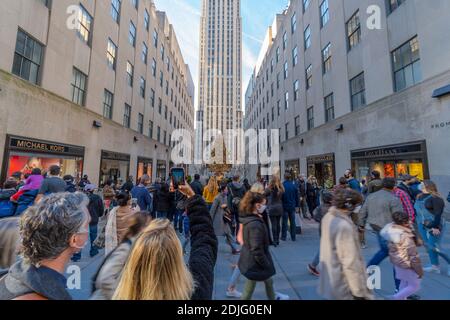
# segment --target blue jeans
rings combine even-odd
[[[290,228],[291,240],[294,241],[296,240],[296,231],[295,212],[295,208],[293,209],[285,209],[283,214],[282,223],[282,230],[281,239],[285,241],[287,237],[288,221],[289,219]]]
[[[418,228],[420,235],[424,242],[425,247],[427,250],[430,259],[430,263],[435,266],[439,266],[439,255],[450,265],[450,257],[445,253],[441,251],[441,243],[443,234],[445,234],[445,222],[443,225],[440,236],[433,235],[429,229],[425,228],[423,224],[418,223]]]
[[[156,219],[167,219],[167,214],[168,214],[167,212],[157,211],[156,214]]]
[[[180,234],[182,232],[183,228],[183,210],[180,210],[176,209],[175,211],[173,223],[176,230],[179,230]]]
[[[388,242],[381,236],[379,232],[377,232],[377,237],[380,249],[379,250],[372,258],[368,263],[368,267],[374,265],[374,266],[378,266],[383,260],[389,256]]]

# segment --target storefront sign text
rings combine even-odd
[[[50,152],[57,153],[64,153],[68,152],[68,148],[64,146],[45,143],[34,141],[18,139],[17,139],[12,138],[11,141],[10,145],[11,147],[33,151]]]
[[[434,129],[439,129],[447,127],[450,127],[450,121],[446,122],[443,122],[436,124],[431,125],[431,128]]]

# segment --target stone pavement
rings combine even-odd
[[[292,300],[317,300],[321,298],[317,293],[318,278],[311,275],[307,269],[307,265],[314,257],[319,245],[318,226],[315,222],[303,221],[303,234],[298,236],[296,242],[289,241],[281,242],[280,246],[271,250],[277,273],[274,277],[275,290],[284,294],[288,294]],[[219,254],[215,272],[214,300],[233,300],[226,297],[225,292],[233,270],[232,265],[236,264],[239,256],[233,256],[223,237],[220,238]],[[443,275],[426,274],[419,294],[423,300],[450,300],[450,279],[447,275],[447,265],[442,260]],[[82,270],[81,290],[71,290],[74,299],[88,299],[90,292],[91,284],[90,280],[95,273],[102,258],[102,254],[92,259],[86,256],[89,251],[87,247],[84,251],[82,262],[75,264],[80,266]],[[392,266],[387,258],[380,266],[382,275],[381,280],[381,290],[376,291],[377,298],[381,299],[393,293],[394,286]],[[366,237],[368,248],[362,251],[367,262],[379,248],[374,234],[367,232]],[[266,300],[263,283],[257,285],[253,298],[255,300]],[[446,233],[444,241],[444,249],[450,252],[450,232]],[[423,264],[428,264],[429,260],[424,248],[419,248]],[[241,276],[237,287],[239,291],[243,290],[245,279]]]

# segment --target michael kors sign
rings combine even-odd
[[[84,153],[84,147],[79,147],[66,145],[53,143],[49,142],[30,139],[17,137],[11,137],[9,141],[9,148],[12,150],[18,150],[23,151],[44,153],[63,154],[78,155],[82,156]]]

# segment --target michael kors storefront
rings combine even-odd
[[[77,180],[81,179],[83,173],[83,169],[85,152],[85,148],[80,146],[76,146],[54,142],[16,136],[7,135],[6,139],[3,163],[1,174],[1,181],[3,182],[15,172],[20,172],[25,175],[30,173],[34,168],[38,168],[45,172],[53,165],[57,165],[61,167],[61,176],[67,175],[71,175]]]

